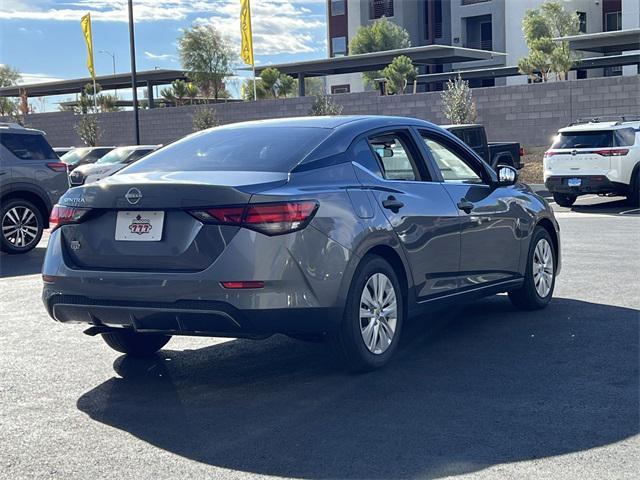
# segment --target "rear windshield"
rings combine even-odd
[[[593,148],[612,147],[629,146],[633,145],[635,141],[635,130],[632,128],[624,128],[626,129],[599,131],[577,132],[564,132],[559,134],[556,139],[551,148],[555,149],[584,148]]]
[[[85,159],[92,161],[100,158],[104,155],[113,149],[108,147],[102,148],[85,147],[81,148],[77,148],[65,154],[60,159],[65,163],[69,165],[74,165]]]
[[[124,148],[116,148],[100,158],[96,163],[100,164],[104,164],[119,163],[123,162],[130,156],[134,149]]]
[[[28,134],[0,133],[0,143],[18,158],[24,160],[38,160],[57,159],[57,155],[44,137],[39,134]]]
[[[328,129],[304,127],[273,127],[257,126],[251,127],[214,129],[187,137],[150,154],[123,171],[125,173],[133,173],[155,171],[254,171],[287,172],[297,165],[306,155],[328,137],[332,130]]]

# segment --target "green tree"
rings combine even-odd
[[[76,125],[74,129],[85,144],[86,145],[92,147],[97,146],[101,135],[101,131],[99,124],[95,115],[83,115],[80,120]]]
[[[393,59],[392,63],[385,68],[382,73],[387,82],[387,87],[388,91],[399,94],[404,94],[408,83],[412,83],[415,79],[418,73],[417,69],[413,64],[411,59],[407,56],[401,55]]]
[[[119,100],[118,96],[113,94],[99,94],[97,97],[97,103],[100,108],[101,112],[112,112],[119,111],[122,109],[116,105]]]
[[[8,65],[0,65],[0,87],[12,86],[17,84],[21,77],[21,76],[18,70]],[[0,115],[5,116],[18,117],[18,111],[19,101],[16,99],[12,99],[4,97],[0,97]]]
[[[219,125],[216,115],[214,111],[206,107],[199,107],[196,111],[192,118],[193,132],[198,131],[214,127]]]
[[[331,97],[324,95],[316,95],[314,100],[309,112],[309,115],[315,116],[336,115],[340,115],[343,109],[342,105],[335,103]]]
[[[174,80],[171,85],[176,102],[176,106],[183,106],[185,99],[188,95],[188,91],[187,84],[184,80]]]
[[[254,79],[245,79],[241,85],[241,99],[248,101],[254,101]],[[257,99],[259,100],[267,98],[269,94],[262,81],[259,77],[256,81],[256,89]]]
[[[293,96],[295,92],[296,88],[296,83],[293,77],[285,74],[282,74],[279,79],[279,92],[286,98],[288,95]]]
[[[411,45],[408,32],[405,29],[390,21],[385,16],[369,25],[360,27],[350,42],[349,49],[349,54],[359,54],[390,50],[410,47]],[[363,73],[366,85],[374,86],[374,79],[381,77],[381,72],[377,71]]]
[[[279,71],[275,68],[269,67],[262,71],[261,75],[261,79],[263,87],[274,97],[272,98],[277,98],[279,94],[279,86],[281,75]]]
[[[0,64],[0,87],[6,87],[16,85],[21,78],[21,75],[18,70],[8,65]]]
[[[460,75],[452,81],[451,78],[447,83],[447,88],[442,92],[441,96],[443,107],[443,112],[446,118],[453,124],[475,123],[477,116],[476,106],[472,96],[472,92],[467,81],[463,80]]]
[[[224,88],[224,79],[233,74],[232,65],[236,58],[234,51],[230,45],[212,25],[199,25],[186,30],[178,40],[178,49],[182,66],[188,73],[188,77],[195,83],[207,98],[212,95],[216,99],[220,98]]]
[[[161,89],[160,93],[161,97],[165,100],[168,105],[176,105],[177,101],[172,87],[165,87]]]
[[[186,95],[190,100],[190,104],[193,105],[195,100],[197,97],[199,93],[198,87],[194,84],[194,83],[190,82],[186,84]]]
[[[522,23],[522,28],[525,40],[529,49],[529,54],[518,61],[518,66],[521,72],[536,81],[547,81],[551,73],[555,73],[558,79],[566,79],[569,71],[577,62],[577,58],[566,42],[554,42],[553,38],[577,34],[579,30],[579,17],[577,12],[568,12],[558,0],[551,0],[542,4],[540,8],[527,10]]]

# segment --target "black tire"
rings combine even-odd
[[[147,357],[153,355],[168,343],[171,338],[171,335],[150,334],[138,333],[131,330],[124,330],[120,332],[107,333],[102,334],[102,338],[108,346],[117,351],[123,353],[136,357]]]
[[[627,196],[627,200],[630,206],[636,207],[640,207],[640,168],[637,168],[632,180],[630,187],[629,195]]]
[[[348,295],[343,318],[337,330],[330,338],[333,345],[348,369],[353,372],[362,372],[374,370],[387,364],[398,347],[404,319],[404,302],[402,289],[396,274],[390,264],[382,258],[376,255],[368,255],[363,258],[352,280]],[[365,341],[361,332],[360,304],[362,295],[368,281],[377,273],[383,274],[392,285],[396,301],[396,308],[395,329],[386,349],[379,353],[374,353],[365,345]],[[382,325],[371,335],[379,335],[377,331],[384,329]],[[373,318],[367,321],[372,322]],[[388,325],[386,320],[384,325]]]
[[[576,200],[578,196],[568,194],[558,193],[553,193],[553,198],[556,203],[560,206],[569,208],[572,207]]]
[[[555,286],[556,267],[557,263],[556,253],[552,239],[547,230],[543,227],[537,226],[534,231],[530,243],[524,280],[524,283],[521,289],[510,291],[508,294],[513,305],[522,310],[536,310],[545,308],[551,300]],[[534,276],[534,252],[539,242],[544,239],[547,242],[551,250],[553,270],[550,289],[547,295],[541,296],[536,288]]]
[[[29,252],[38,245],[43,233],[44,224],[42,212],[32,203],[23,199],[15,198],[1,204],[0,211],[0,223],[2,227],[0,231],[0,250],[9,254],[20,254]],[[28,213],[27,220],[24,225],[24,234],[18,233],[7,227],[11,227],[15,220],[15,212],[31,212],[32,216]],[[29,241],[23,245],[18,244],[26,241],[24,235],[29,236]],[[29,235],[36,234],[31,238]]]

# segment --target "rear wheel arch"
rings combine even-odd
[[[381,257],[390,264],[397,276],[402,292],[405,315],[408,310],[409,292],[409,272],[398,252],[388,245],[380,244],[369,249],[362,258],[364,258],[368,255],[375,255]]]
[[[3,204],[9,201],[20,199],[31,202],[40,211],[43,221],[44,228],[49,228],[49,221],[50,209],[46,201],[37,193],[30,190],[13,190],[3,194],[0,198],[0,203]]]

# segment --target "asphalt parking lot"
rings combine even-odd
[[[100,339],[85,337],[82,326],[62,326],[49,319],[40,301],[40,270],[45,244],[23,257],[0,256],[0,478],[121,478],[241,478],[270,477],[373,479],[402,478],[538,478],[571,479],[637,478],[640,467],[639,371],[640,313],[640,215],[621,200],[583,197],[572,210],[557,208],[563,239],[563,268],[552,303],[544,312],[517,312],[503,295],[412,322],[406,331],[400,351],[388,369],[353,377],[339,371],[324,345],[303,343],[277,336],[265,341],[174,338],[154,360],[131,360],[109,349]]]

